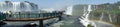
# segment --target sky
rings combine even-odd
[[[119,1],[120,1],[120,0],[7,0],[8,1],[17,2],[21,2],[28,1],[36,4],[40,7],[38,8],[57,8],[67,6],[79,4],[98,4],[109,3],[113,3]],[[0,2],[4,2],[5,0],[0,0]]]

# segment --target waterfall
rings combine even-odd
[[[29,3],[25,3],[26,9],[25,11],[31,11],[31,7]]]
[[[13,8],[11,10],[15,11],[13,12],[20,11],[20,2],[12,2],[13,6]],[[9,11],[10,11],[10,10],[9,9]]]
[[[109,14],[109,21],[112,22],[111,14]]]
[[[99,21],[102,21],[104,16],[104,13],[102,13],[100,18]],[[109,14],[109,21],[112,22],[111,14]]]
[[[0,2],[0,9],[1,7],[0,12],[7,12],[8,11],[17,12],[26,11],[24,12],[28,11],[31,11],[37,9],[38,9],[36,4],[28,2],[14,2],[7,1],[3,2]]]
[[[85,6],[84,9],[84,13],[82,17],[78,19],[82,20],[80,21],[85,27],[89,26],[87,25],[90,24],[94,26],[96,25],[91,21],[89,19],[89,15],[92,10],[91,7],[91,5],[88,5],[88,9],[87,10]]]
[[[67,9],[65,13],[67,15],[72,15],[72,12],[73,6],[69,6],[68,8],[67,6]]]
[[[91,5],[88,5],[88,9],[87,9],[85,18],[88,19],[90,18],[88,18],[90,13],[92,10],[91,9]],[[88,12],[87,13],[87,11],[88,11]]]
[[[103,21],[102,20],[104,16],[104,13],[102,13],[100,18],[99,21]]]

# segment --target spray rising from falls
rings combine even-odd
[[[92,10],[91,7],[91,5],[88,5],[88,9],[87,10],[84,6],[84,13],[82,17],[78,19],[82,20],[80,22],[86,27],[90,24],[93,23],[91,24],[95,26],[95,24],[89,20],[89,15]]]
[[[67,6],[67,9],[65,13],[67,15],[72,15],[72,12],[73,6],[69,6],[68,8]]]

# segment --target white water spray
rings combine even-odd
[[[12,2],[9,1],[5,2],[0,2],[0,9],[1,7],[0,12],[5,12],[10,11],[15,12],[19,12],[24,11],[22,12],[26,11],[24,12],[28,11],[32,11],[38,9],[36,4],[27,2]]]
[[[15,11],[20,11],[20,2],[12,2],[13,4],[13,8],[11,10]],[[10,11],[10,10],[9,10],[9,11]]]
[[[73,6],[69,6],[71,7],[68,7],[65,13],[67,15],[72,15],[72,12]]]
[[[88,5],[88,9],[87,10],[84,6],[84,13],[82,17],[83,18],[78,18],[82,21],[79,21],[86,27],[88,26],[88,24],[94,25],[96,27],[94,23],[93,22],[89,20],[89,15],[92,10],[91,7],[91,5]]]

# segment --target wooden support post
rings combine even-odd
[[[43,20],[39,20],[39,27],[43,27],[44,25],[43,24]]]
[[[59,21],[63,20],[62,19],[61,15],[60,17],[59,15]]]

